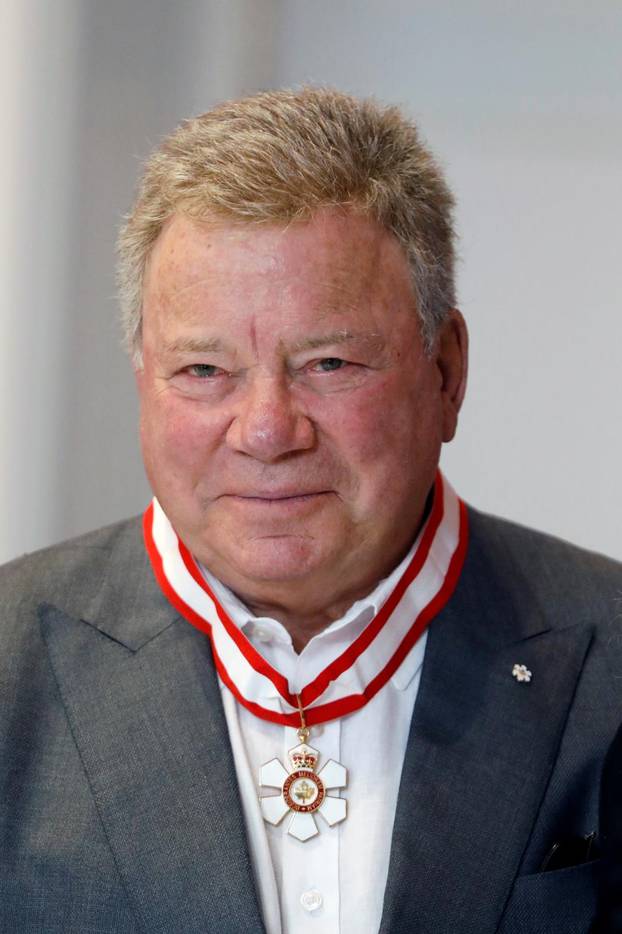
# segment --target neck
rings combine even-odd
[[[353,603],[364,597],[373,590],[373,584],[368,587],[363,587],[344,596],[329,607],[325,607],[312,611],[292,608],[270,602],[258,602],[250,600],[244,600],[243,596],[238,595],[255,616],[263,616],[278,620],[283,625],[290,635],[296,652],[300,653],[310,640],[336,620],[341,618]]]

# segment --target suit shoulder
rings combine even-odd
[[[563,539],[522,525],[512,521],[480,512],[469,507],[470,529],[471,535],[478,543],[487,540],[491,546],[508,553],[526,567],[545,569],[551,566],[560,566],[606,579],[610,577],[622,582],[622,563],[605,555],[579,547]]]
[[[90,581],[101,580],[111,554],[120,550],[130,552],[141,546],[142,530],[140,517],[134,517],[87,533],[52,546],[22,556],[0,567],[0,608],[4,610],[25,603],[54,602],[59,597],[66,596],[68,591],[87,590]]]
[[[543,604],[554,608],[561,622],[566,612],[576,619],[578,610],[586,617],[599,610],[609,619],[617,618],[622,624],[622,564],[614,559],[576,546],[564,540],[509,521],[469,509],[470,546],[476,561],[500,574],[519,593],[531,593]]]

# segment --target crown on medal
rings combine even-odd
[[[319,756],[318,751],[303,743],[289,750],[289,757],[293,770],[302,769],[308,769],[314,772]]]

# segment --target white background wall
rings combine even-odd
[[[173,4],[163,0],[3,0],[0,83],[6,133],[0,155],[4,210],[0,216],[0,560],[141,510],[148,498],[135,436],[136,408],[129,366],[118,346],[112,248],[119,218],[130,202],[141,158],[181,117],[204,110],[217,100],[260,88],[314,81],[399,104],[419,122],[457,194],[460,243],[459,295],[472,335],[471,384],[458,439],[445,450],[444,468],[461,494],[472,503],[622,558],[622,334],[619,221],[622,189],[622,73],[622,7],[617,0],[483,0],[420,2],[393,0],[187,0]]]

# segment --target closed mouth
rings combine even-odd
[[[238,501],[254,504],[271,506],[272,505],[303,504],[330,493],[330,490],[320,490],[308,492],[268,492],[241,494],[228,494],[228,498]]]
[[[266,501],[279,501],[291,499],[295,499],[310,498],[318,495],[322,495],[328,492],[327,490],[318,490],[320,491],[281,493],[264,493],[242,494],[234,494],[236,498]]]

